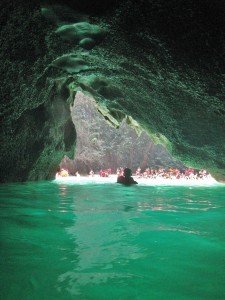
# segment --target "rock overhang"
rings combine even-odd
[[[102,5],[102,10],[92,10],[91,1],[84,1],[79,7],[79,12],[74,9],[80,1],[74,1],[72,7],[64,4],[42,6],[43,16],[49,20],[45,34],[45,44],[51,54],[43,63],[43,70],[35,87],[37,91],[41,88],[49,90],[50,95],[55,97],[45,97],[42,103],[37,103],[37,107],[43,104],[47,111],[52,107],[57,106],[58,100],[67,112],[62,127],[65,135],[69,122],[69,105],[73,101],[75,93],[80,90],[94,98],[100,111],[108,121],[118,126],[124,116],[129,116],[128,121],[139,129],[144,128],[156,142],[162,142],[177,157],[190,166],[208,169],[217,179],[224,179],[224,155],[225,151],[224,138],[224,115],[225,110],[223,94],[224,90],[224,77],[221,66],[221,53],[216,53],[219,49],[224,51],[221,45],[223,36],[222,32],[216,44],[212,44],[213,39],[210,35],[203,45],[203,22],[196,20],[196,31],[192,32],[193,26],[187,23],[188,32],[184,32],[179,28],[171,39],[175,24],[167,29],[160,20],[163,15],[167,22],[180,19],[172,15],[166,18],[166,12],[171,4],[163,5],[161,1],[142,1],[138,4],[133,1],[126,1],[122,4],[115,3],[106,8],[105,1],[97,1],[98,5]],[[68,137],[60,139],[61,131],[57,129],[57,134],[52,134],[51,124],[47,130],[49,151],[58,153],[57,158],[64,151],[69,151],[73,146],[75,134],[71,132],[71,143]],[[45,177],[45,171],[40,171],[47,162],[39,157],[27,167],[27,177],[31,179],[36,178],[28,174],[42,173],[38,178]],[[201,11],[195,4],[191,10],[193,16],[199,12],[202,19],[210,1],[206,1],[206,5]],[[185,50],[183,44],[187,46],[188,38],[192,43],[198,33],[200,40]],[[218,24],[211,24],[209,35],[217,28]],[[148,14],[153,18],[148,21],[145,7],[153,11]],[[50,159],[51,155],[43,150],[42,156]],[[58,140],[53,146],[50,138]],[[179,12],[178,8],[174,7],[174,13]],[[47,172],[49,177],[54,168]],[[52,112],[50,120],[56,116]],[[196,44],[196,62],[194,56]],[[187,14],[191,18],[190,9]],[[179,17],[184,16],[182,10]],[[36,114],[33,106],[32,114]],[[129,3],[134,6],[128,8]],[[210,57],[213,53],[218,55]],[[184,5],[184,10],[189,7]],[[38,143],[43,143],[41,138]]]

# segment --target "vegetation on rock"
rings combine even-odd
[[[89,174],[90,170],[97,172],[101,169],[107,169],[111,168],[115,174],[118,167],[128,167],[135,170],[139,167],[144,170],[148,167],[155,168],[166,167],[164,168],[175,167],[183,169],[183,165],[174,159],[162,145],[155,145],[144,131],[138,135],[136,131],[127,124],[126,119],[124,119],[119,128],[115,128],[109,125],[104,118],[97,110],[95,101],[92,99],[79,92],[78,92],[74,101],[74,105],[71,110],[72,118],[75,125],[77,136],[75,160],[69,159],[66,155],[60,164],[62,168],[68,169],[70,174],[74,175],[78,171],[82,174]]]

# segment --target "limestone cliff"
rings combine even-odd
[[[144,128],[155,141],[163,143],[175,157],[192,167],[208,169],[218,180],[225,180],[225,87],[224,81],[225,23],[224,19],[225,5],[220,0],[214,1],[173,1],[154,0],[96,1],[81,0],[67,1],[36,1],[28,4],[20,1],[4,1],[0,4],[1,40],[1,112],[0,181],[32,180],[50,178],[64,154],[69,155],[73,152],[76,136],[75,130],[71,121],[70,106],[78,89],[89,95],[97,101],[99,110],[108,121],[118,126],[125,115],[131,116],[135,126]]]

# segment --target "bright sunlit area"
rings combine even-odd
[[[101,113],[97,109],[95,100],[78,91],[75,98],[74,104],[71,108],[71,114],[76,129],[77,137],[75,156],[73,160],[65,156],[61,161],[56,178],[57,182],[78,183],[88,183],[97,181],[101,183],[115,182],[118,176],[123,175],[124,168],[131,168],[133,177],[140,183],[150,185],[152,184],[157,185],[169,184],[178,185],[190,185],[215,184],[216,182],[206,170],[199,170],[186,167],[180,162],[174,159],[162,144],[154,144],[146,132],[144,131],[138,134],[135,129],[131,128],[127,123],[125,117],[118,128],[115,128],[109,124]]]

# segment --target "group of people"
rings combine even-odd
[[[158,179],[156,178],[171,179],[202,179],[211,178],[211,176],[207,171],[202,169],[200,170],[195,170],[192,168],[187,168],[183,171],[180,170],[176,168],[172,168],[164,169],[165,168],[154,169],[146,168],[144,172],[142,174],[140,166],[136,171],[135,176],[136,174],[136,178],[143,178]],[[132,173],[132,171],[128,168],[122,169],[124,168],[118,168],[117,171],[117,181],[118,183],[131,184],[137,184],[137,182],[131,177]]]
[[[112,169],[110,168],[108,169],[104,169],[106,170],[101,169],[99,172],[99,176],[102,177],[109,177],[111,175],[112,171]]]
[[[172,179],[202,179],[207,178],[212,176],[207,172],[208,171],[202,169],[200,170],[195,170],[192,168],[187,168],[184,170],[180,170],[177,168],[170,168],[166,169],[164,168],[154,169],[146,168],[144,172],[142,173],[140,168],[139,167],[136,171],[136,177],[139,178],[149,178],[153,179],[157,178]]]
[[[195,170],[192,168],[187,168],[184,170],[180,170],[177,168],[167,168],[169,169],[161,168],[156,169],[150,168],[146,168],[142,173],[140,166],[135,173],[135,178],[139,179],[143,178],[156,179],[160,178],[165,179],[203,179],[212,177],[206,170]],[[133,179],[131,169],[121,167],[117,169],[116,173],[117,177],[117,182],[128,185],[133,184],[139,183]],[[56,173],[56,177],[67,177],[70,175],[67,169],[62,168]],[[112,173],[112,169],[110,168],[105,170],[101,169],[98,174],[101,177],[109,177]],[[95,174],[93,170],[90,169],[89,176],[93,177]],[[78,177],[80,176],[78,170],[75,175]]]

